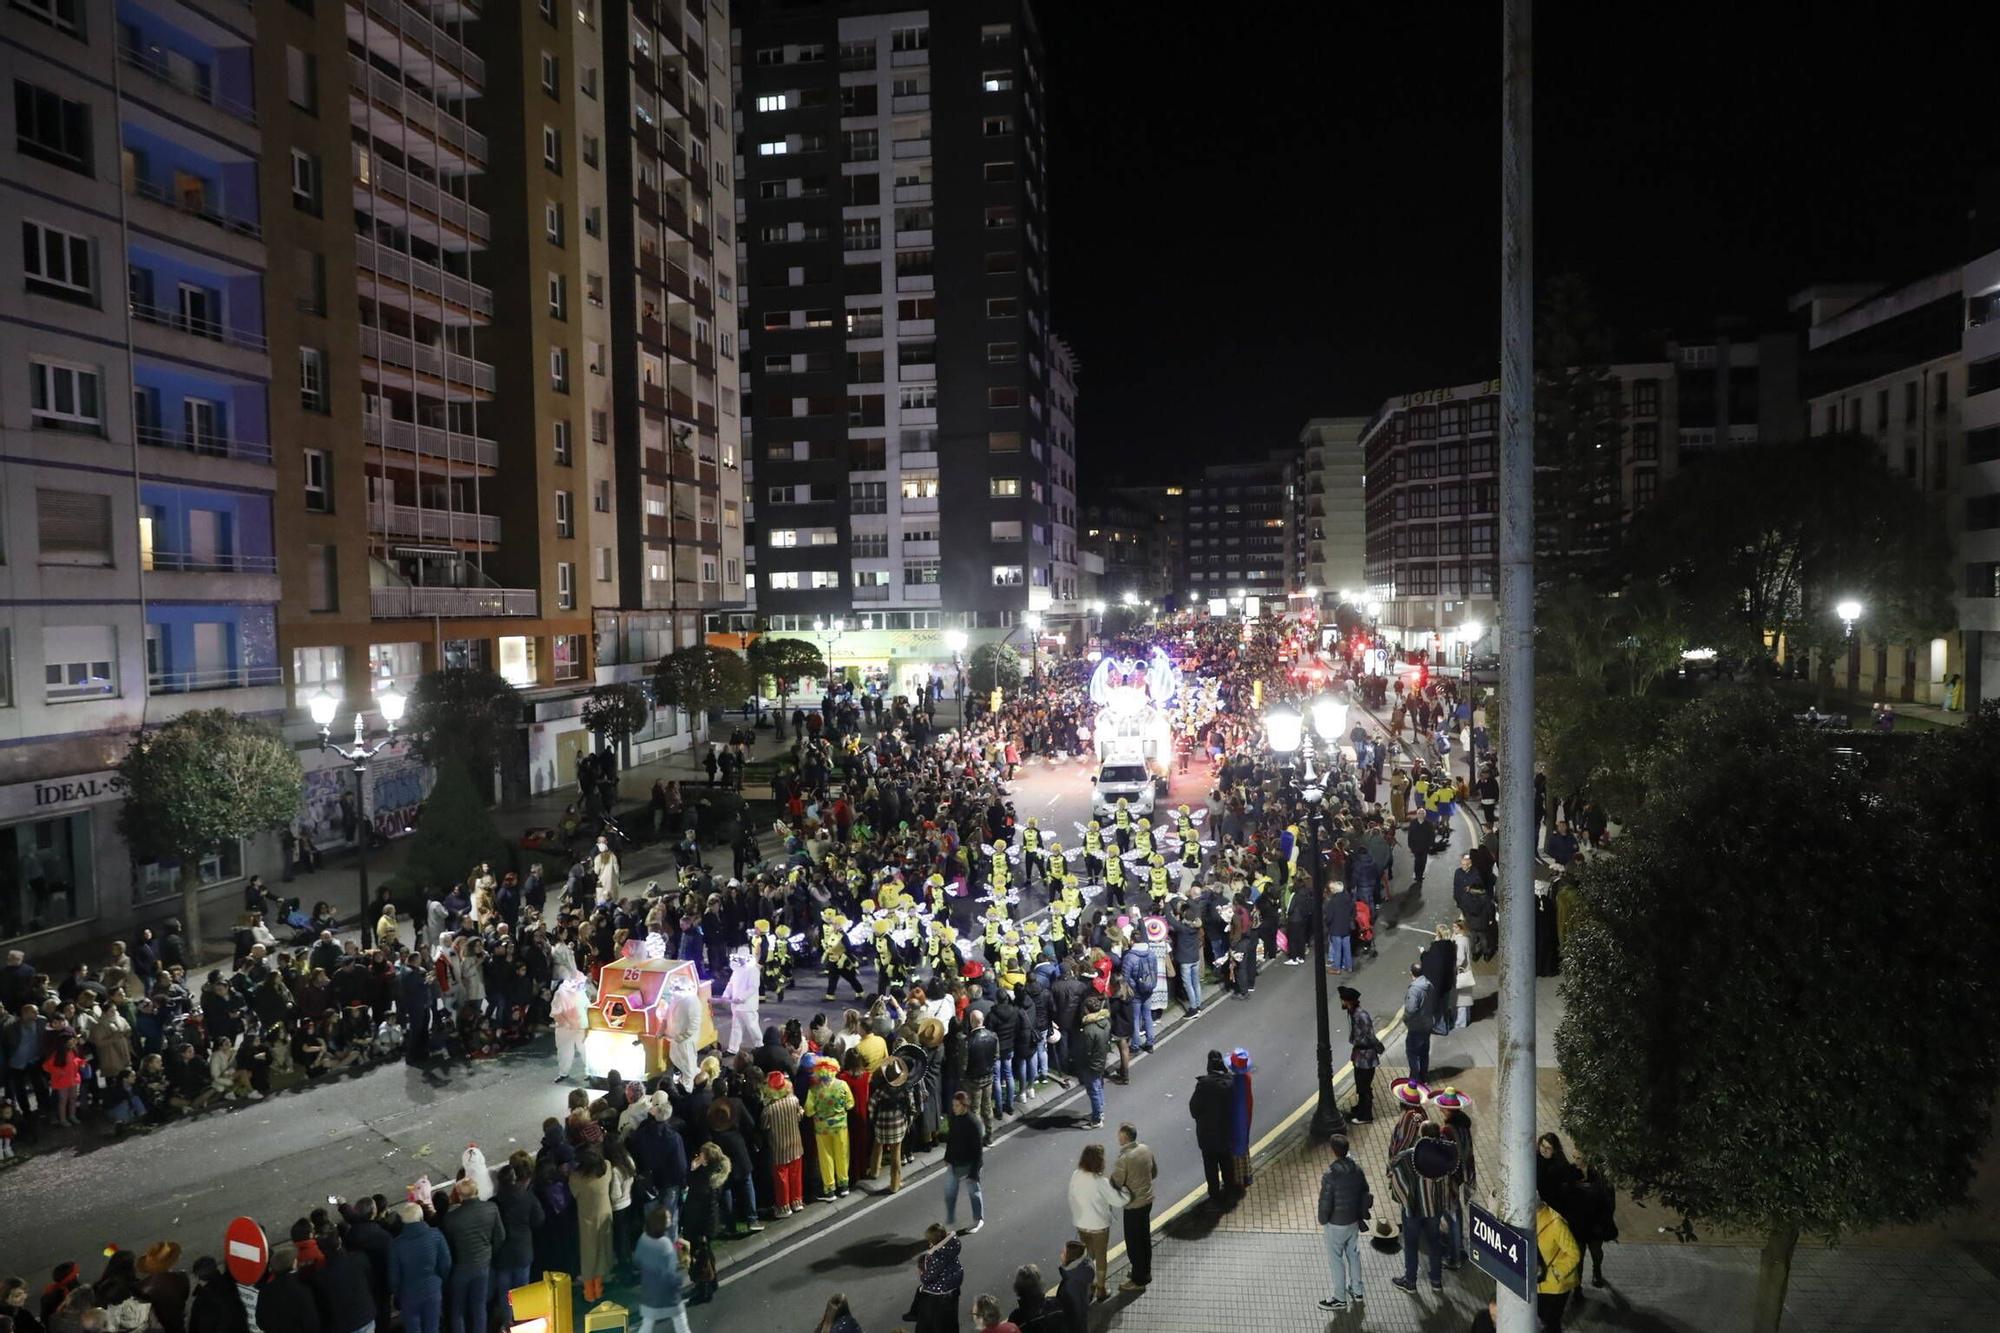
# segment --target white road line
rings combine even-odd
[[[1397,923],[1396,929],[1402,930],[1420,934],[1428,937],[1434,935],[1434,930],[1428,928],[1401,923]]]

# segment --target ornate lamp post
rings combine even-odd
[[[376,704],[386,725],[386,734],[371,746],[366,742],[365,711],[357,708],[354,714],[352,743],[344,747],[331,742],[331,728],[342,700],[322,689],[309,703],[310,716],[320,729],[320,750],[332,751],[349,764],[354,777],[358,832],[358,865],[360,897],[361,936],[364,947],[374,947],[373,923],[370,917],[370,894],[367,857],[372,830],[366,803],[366,771],[370,763],[395,740],[395,732],[406,707],[406,698],[392,688],[376,697]]]
[[[1309,1132],[1320,1142],[1346,1129],[1333,1086],[1331,1028],[1326,981],[1325,870],[1322,847],[1324,813],[1321,802],[1325,793],[1314,767],[1312,747],[1307,747],[1303,772],[1292,768],[1292,760],[1305,738],[1305,720],[1297,711],[1282,706],[1267,711],[1264,719],[1267,738],[1272,748],[1287,764],[1295,791],[1306,802],[1312,886],[1318,1097]],[[1325,739],[1331,731],[1336,737],[1345,720],[1346,705],[1324,697],[1313,704],[1313,727]]]

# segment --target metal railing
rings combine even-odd
[[[162,56],[135,46],[122,39],[118,43],[118,53],[123,62],[153,79],[251,126],[258,124],[255,109],[218,92],[211,83],[206,84],[177,69]]]
[[[131,301],[129,308],[133,318],[142,322],[168,328],[227,345],[257,352],[268,352],[268,343],[264,335],[233,329],[219,322],[187,315],[181,311]]]
[[[492,289],[446,272],[436,265],[397,251],[367,238],[356,236],[355,241],[356,264],[412,288],[468,308],[476,313],[490,316],[495,308]]]
[[[491,222],[488,213],[453,195],[437,183],[419,178],[405,170],[371,158],[363,159],[357,151],[353,176],[356,183],[402,199],[410,205],[434,214],[444,221],[456,225],[481,241],[491,240]]]
[[[178,195],[169,187],[136,175],[132,179],[130,189],[135,196],[156,202],[234,234],[259,239],[263,236],[258,220],[239,218],[209,207],[205,198],[198,200]]]
[[[153,572],[221,573],[275,573],[277,569],[277,556],[226,552],[212,552],[198,553],[155,550],[146,557],[147,568]]]
[[[488,141],[483,134],[473,129],[457,116],[406,87],[392,75],[375,68],[359,57],[349,55],[351,85],[369,98],[393,108],[410,123],[426,131],[438,141],[481,163],[487,161]]]
[[[458,354],[416,344],[411,339],[364,326],[361,330],[360,346],[363,357],[377,359],[387,364],[418,371],[490,391],[496,387],[496,375],[492,365]]]
[[[452,461],[483,466],[497,466],[497,442],[438,428],[383,417],[378,414],[365,414],[363,418],[363,437],[366,442],[412,453],[442,456]]]
[[[269,464],[274,456],[269,442],[244,440],[210,434],[191,434],[154,425],[141,424],[135,427],[135,436],[140,444],[215,457],[225,457]]]
[[[500,520],[495,516],[425,508],[417,506],[373,502],[367,507],[372,531],[385,535],[450,540],[497,542],[500,537]]]
[[[460,587],[386,586],[370,588],[371,615],[376,618],[453,617],[532,617],[539,614],[539,593],[532,589]]]
[[[150,694],[171,694],[278,685],[282,679],[281,669],[276,666],[243,666],[148,673],[148,690]]]
[[[473,83],[483,83],[485,76],[484,61],[427,18],[417,6],[398,0],[364,0],[366,10],[399,36],[402,41],[418,53],[439,55]]]

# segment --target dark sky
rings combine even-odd
[[[1143,475],[1161,459],[1187,466],[1290,444],[1308,416],[1370,412],[1389,395],[1497,373],[1500,4],[1314,4],[1302,0],[1180,10],[1098,0],[1041,0],[1049,84],[1054,321],[1080,358],[1078,437],[1085,491],[1112,474]],[[2000,157],[2000,73],[1976,63],[2000,30],[1982,6],[1755,3],[1655,6],[1543,3],[1536,17],[1536,274],[1578,272],[1592,285],[1602,321],[1628,342],[1653,331],[1704,332],[1724,313],[1782,328],[1787,294],[1815,280],[1907,279],[1963,259],[1974,174]]]

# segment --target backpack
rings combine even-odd
[[[1136,966],[1132,968],[1128,976],[1134,995],[1141,999],[1149,998],[1154,991],[1157,981],[1157,966],[1150,950],[1142,953],[1136,952],[1130,956],[1137,960]]]

